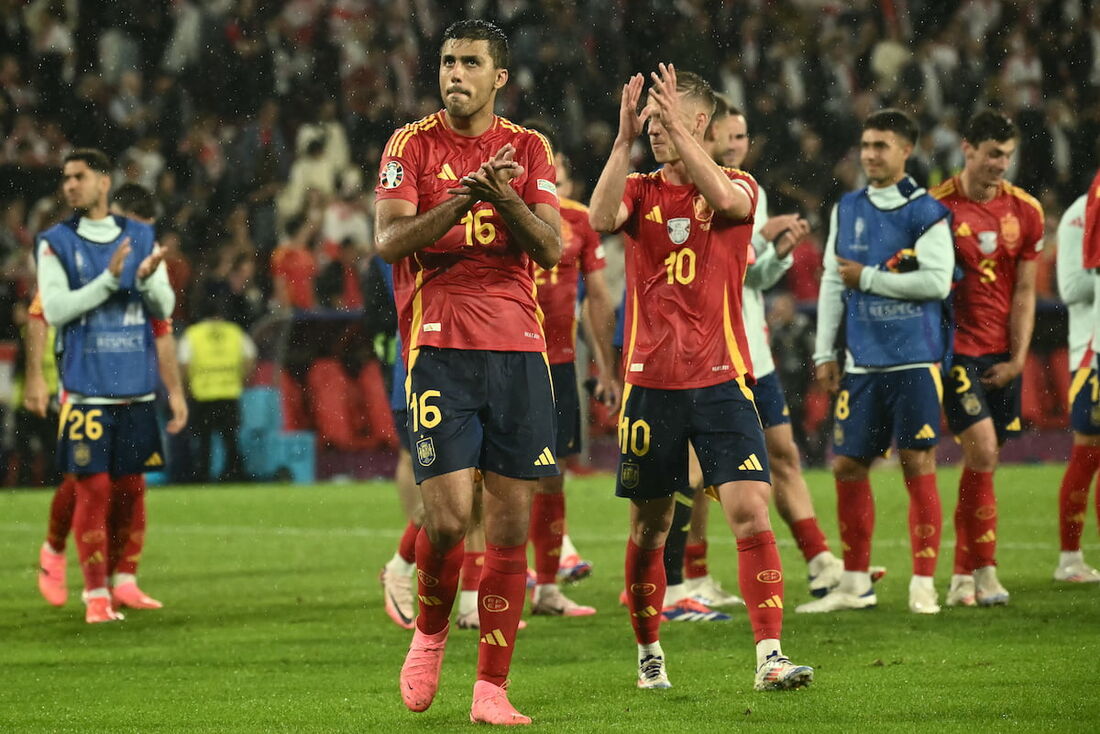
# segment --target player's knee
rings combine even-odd
[[[424,528],[433,546],[440,550],[452,548],[465,538],[469,519],[452,516],[444,518],[434,518],[429,522],[425,523]]]
[[[865,465],[855,460],[845,456],[837,456],[834,461],[833,468],[833,473],[836,480],[844,482],[862,481],[867,478],[868,470]]]
[[[965,451],[965,466],[973,471],[984,472],[991,472],[995,470],[998,462],[998,447],[995,441],[975,443]]]

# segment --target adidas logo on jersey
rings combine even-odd
[[[448,163],[444,163],[441,168],[439,173],[437,174],[437,178],[443,180],[458,180],[458,177],[457,177]]]
[[[935,432],[929,424],[925,424],[915,436],[916,439],[932,439],[936,438]]]
[[[651,618],[655,616],[660,613],[651,605],[649,605],[635,613],[633,616],[644,619],[647,618]]]
[[[738,468],[742,471],[762,471],[763,467],[755,454],[751,454]]]
[[[556,462],[550,449],[547,447],[533,463],[534,466],[552,466],[556,464]]]
[[[936,558],[937,554],[936,550],[931,547],[927,547],[915,553],[914,556],[916,558]]]
[[[963,237],[972,236],[973,232],[968,223],[964,222],[959,225],[955,231],[955,236]]]
[[[665,222],[659,205],[655,205],[645,216],[646,220],[660,224]]]
[[[994,530],[990,529],[985,533],[978,537],[974,542],[979,543],[990,543],[996,541],[996,536]]]
[[[509,647],[509,646],[502,632],[498,629],[494,629],[493,631],[480,638],[481,642],[492,646]]]
[[[758,605],[758,608],[773,608],[782,609],[784,608],[782,599],[778,595],[774,595]]]

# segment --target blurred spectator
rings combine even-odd
[[[158,228],[157,236],[158,242],[162,249],[165,265],[167,269],[169,280],[176,295],[176,305],[171,317],[178,327],[189,322],[190,303],[188,298],[191,288],[193,271],[189,260],[182,250],[181,238],[179,232],[172,229]]]
[[[798,311],[793,297],[785,293],[780,293],[770,298],[768,318],[772,350],[776,366],[789,406],[792,429],[797,443],[811,466],[823,466],[825,442],[820,435],[808,435],[806,423],[806,406],[805,401],[813,381],[814,326],[808,317]]]
[[[271,255],[271,273],[273,288],[272,300],[275,305],[284,308],[311,309],[315,306],[314,283],[318,270],[315,254],[313,250],[313,240],[317,227],[315,221],[302,217],[295,217],[288,221],[285,227],[286,237],[283,242]]]
[[[339,176],[338,187],[339,196],[331,201],[324,210],[321,233],[322,241],[326,250],[330,249],[334,252],[338,244],[348,240],[362,252],[373,252],[373,240],[369,207],[362,191],[362,176],[356,168],[349,168]]]
[[[349,237],[340,243],[336,257],[321,270],[316,279],[317,302],[321,307],[344,311],[361,310],[364,304],[361,261],[361,251]]]

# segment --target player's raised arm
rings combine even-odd
[[[608,159],[593,192],[589,206],[589,223],[598,232],[612,232],[618,230],[625,222],[629,213],[622,200],[630,167],[630,151],[634,141],[641,133],[648,113],[644,111],[640,114],[636,111],[644,82],[642,74],[635,74],[623,87],[620,106],[619,129]]]
[[[670,142],[678,152],[689,177],[714,211],[727,218],[737,221],[745,220],[753,214],[755,192],[748,183],[732,182],[702,146],[701,139],[709,121],[710,112],[682,106],[674,65],[659,64],[659,72],[652,73],[653,84],[649,91],[649,106],[652,110],[650,117],[658,119]]]

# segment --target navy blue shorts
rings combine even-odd
[[[555,450],[558,458],[578,454],[582,448],[580,407],[575,366],[573,362],[549,365],[554,391],[556,414],[556,441]]]
[[[765,430],[771,427],[790,423],[790,413],[777,372],[772,372],[758,379],[752,389],[754,400],[762,425]]]
[[[635,499],[652,499],[668,497],[688,489],[688,441],[696,449],[706,486],[717,486],[731,481],[750,480],[771,482],[763,430],[749,389],[739,381],[729,381],[716,385],[697,389],[665,390],[626,385],[619,423],[620,460],[616,486],[617,496]]]
[[[944,375],[944,409],[950,429],[955,435],[959,435],[972,425],[986,418],[992,418],[999,443],[1017,436],[1021,433],[1021,380],[1019,376],[1003,388],[989,389],[983,385],[980,378],[994,364],[1008,360],[1010,355],[1000,354],[975,357],[955,354],[950,368]]]
[[[58,443],[58,466],[61,472],[80,474],[108,473],[114,477],[164,469],[164,457],[155,401],[108,405],[78,404],[64,404],[60,413]]]
[[[409,441],[408,422],[408,411],[404,406],[399,409],[393,409],[392,414],[396,431],[401,448],[407,452],[411,453],[411,446]]]
[[[1093,436],[1100,435],[1100,366],[1094,363],[1091,367],[1081,367],[1074,373],[1070,388],[1069,397],[1071,416],[1071,426],[1074,431],[1081,434]]]
[[[425,347],[410,353],[410,387],[408,405],[408,432],[417,484],[432,477],[467,468],[475,468],[513,478],[531,479],[558,474],[554,445],[555,435],[555,409],[549,369],[544,353],[448,349]]]
[[[834,408],[834,450],[836,454],[862,460],[870,460],[885,454],[893,442],[900,449],[928,449],[938,445],[942,384],[939,370],[933,366],[894,371],[862,374],[844,374]]]

